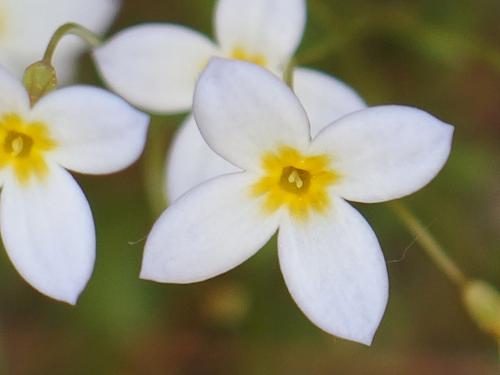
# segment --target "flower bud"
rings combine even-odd
[[[57,79],[56,72],[53,66],[48,63],[43,61],[39,61],[29,66],[25,71],[23,79],[23,82],[30,96],[30,101],[32,106],[43,96],[57,87]]]
[[[489,334],[494,336],[496,339],[500,339],[500,294],[496,289],[486,282],[479,280],[474,280],[465,284],[463,291],[463,300],[466,307],[473,320],[477,323],[479,327]]]

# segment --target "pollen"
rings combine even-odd
[[[231,55],[230,53],[230,57],[237,60],[246,61],[260,66],[265,67],[267,63],[266,58],[261,54],[252,54],[247,52],[246,50],[239,46],[238,46],[233,49]]]
[[[47,127],[44,123],[38,122],[25,122],[18,114],[7,114],[0,117],[0,169],[11,168],[20,183],[25,185],[33,176],[43,180],[47,173],[47,165],[45,159],[46,153],[56,147],[56,143],[49,136]]]
[[[265,153],[262,158],[262,163],[263,176],[252,186],[251,193],[253,197],[263,197],[265,212],[271,213],[285,206],[294,217],[301,219],[307,219],[311,212],[324,212],[330,207],[330,200],[328,190],[330,186],[339,180],[340,175],[331,168],[329,155],[304,155],[290,147],[280,147],[277,152]]]

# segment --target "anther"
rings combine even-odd
[[[21,154],[24,148],[24,142],[23,137],[19,136],[18,136],[14,138],[11,143],[12,154],[13,156],[17,156]]]
[[[299,174],[297,170],[294,169],[290,174],[288,178],[288,182],[292,184],[296,184],[294,185],[299,189],[303,187],[304,183]]]

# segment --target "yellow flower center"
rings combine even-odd
[[[322,213],[327,210],[330,204],[328,187],[341,177],[330,168],[330,158],[326,155],[317,155],[307,156],[290,147],[281,147],[277,152],[264,154],[262,158],[262,167],[265,175],[252,186],[251,193],[254,197],[264,196],[264,208],[266,212],[271,213],[283,206],[287,207],[290,213],[297,218],[306,220],[311,211]]]
[[[230,55],[231,58],[238,60],[246,61],[260,66],[265,67],[267,63],[266,58],[261,54],[250,54],[241,47],[239,46],[238,46],[233,49],[231,54]]]
[[[56,147],[56,143],[49,137],[48,131],[46,125],[40,122],[36,122],[26,123],[18,114],[7,114],[0,118],[0,169],[11,167],[15,175],[21,184],[26,184],[32,176],[43,178],[47,172],[47,165],[44,158],[44,153]]]

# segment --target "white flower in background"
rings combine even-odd
[[[26,67],[36,61],[40,60],[51,37],[58,27],[69,22],[76,22],[97,33],[102,33],[108,28],[116,15],[121,4],[121,0],[1,0],[0,5],[0,64],[6,67],[14,74],[21,77]],[[58,73],[58,77],[61,82],[67,82],[74,73],[77,55],[84,50],[85,45],[76,38],[65,38],[61,43],[55,58],[54,64]]]
[[[154,226],[147,240],[141,273],[142,278],[161,282],[188,283],[208,279],[235,267],[258,251],[279,228],[278,243],[280,264],[287,285],[295,301],[312,322],[329,333],[369,345],[385,309],[388,293],[387,273],[384,258],[375,234],[361,215],[343,199],[361,202],[380,202],[405,196],[425,186],[445,164],[450,151],[453,128],[419,109],[400,106],[382,106],[361,110],[337,120],[311,139],[308,119],[302,106],[290,89],[272,74],[252,64],[214,58],[199,81],[194,98],[194,115],[203,137],[211,148],[242,171],[214,178],[187,192],[165,211]]]
[[[91,276],[95,255],[95,234],[92,216],[87,200],[77,183],[65,168],[79,173],[96,174],[112,173],[128,166],[138,158],[144,146],[148,123],[148,116],[134,109],[119,97],[100,89],[88,86],[75,86],[57,90],[43,97],[31,108],[27,92],[19,81],[0,68],[0,182],[2,189],[0,196],[0,231],[6,251],[17,270],[32,286],[50,297],[73,304]]]
[[[205,181],[214,177],[241,170],[216,154],[205,142],[192,116],[189,116],[182,126],[180,127],[168,152],[165,177],[166,196],[171,203],[187,191]],[[298,68],[294,70],[293,84],[295,93],[304,107],[309,118],[311,129],[311,135],[314,136],[325,126],[344,115],[365,108],[365,103],[352,89],[334,78],[319,72],[304,68]]]
[[[300,42],[303,34],[306,18],[306,5],[304,0],[218,0],[214,20],[217,43],[213,42],[202,34],[182,26],[171,24],[143,24],[126,29],[120,32],[99,48],[93,52],[99,70],[106,83],[116,92],[133,104],[150,112],[161,113],[170,113],[185,112],[191,109],[193,94],[197,78],[212,56],[221,56],[249,61],[263,66],[281,76],[285,68]]]

